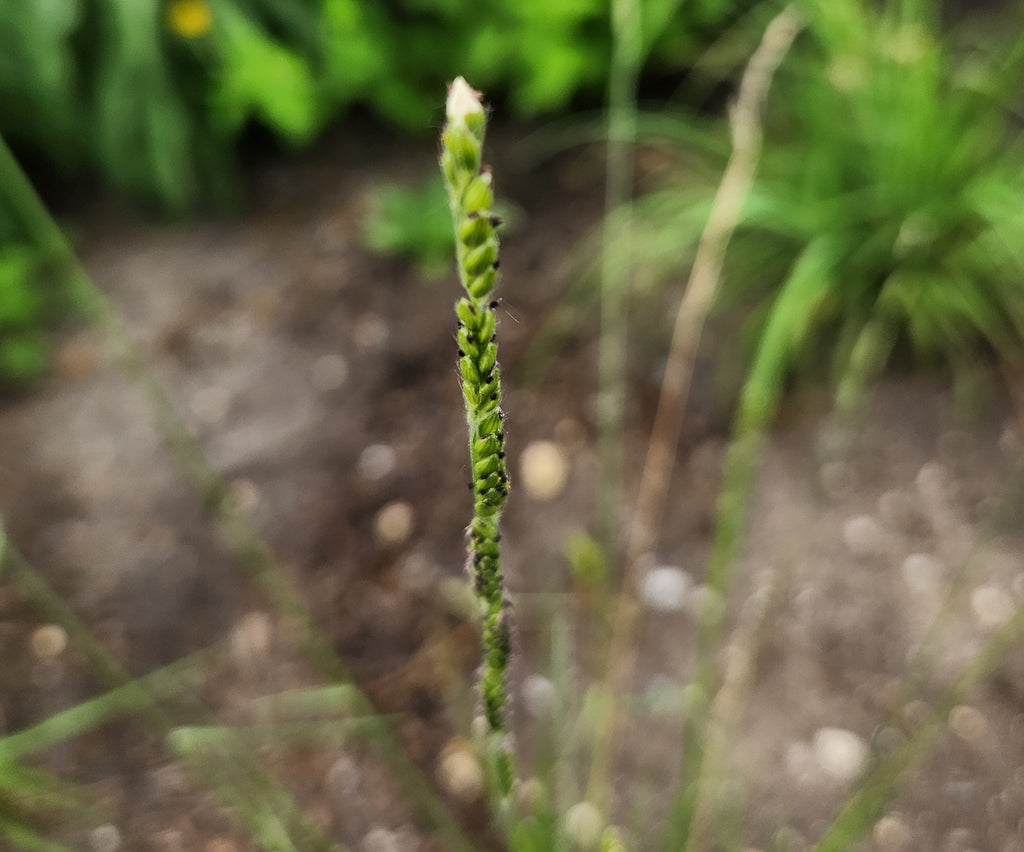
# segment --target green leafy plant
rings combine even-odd
[[[411,258],[426,278],[436,279],[448,269],[454,246],[452,230],[447,220],[448,197],[446,188],[440,176],[433,175],[415,188],[392,184],[376,187],[368,198],[369,212],[362,231],[367,246],[377,252]]]

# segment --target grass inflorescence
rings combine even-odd
[[[487,117],[478,95],[460,76],[451,86],[447,103],[447,122],[442,135],[441,169],[446,182],[455,231],[459,277],[466,294],[454,305],[459,324],[457,335],[459,363],[469,436],[469,449],[474,507],[469,530],[469,569],[483,614],[483,664],[480,681],[484,713],[488,730],[493,737],[495,779],[502,797],[510,794],[514,777],[511,758],[502,741],[507,733],[507,697],[506,674],[510,653],[510,633],[500,561],[500,517],[510,488],[504,449],[503,413],[500,407],[501,387],[497,358],[495,302],[491,295],[496,283],[498,261],[497,218],[493,213],[492,172],[480,162]]]

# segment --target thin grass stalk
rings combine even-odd
[[[931,710],[906,741],[889,756],[874,766],[856,792],[848,798],[839,813],[814,847],[813,852],[844,852],[865,835],[877,817],[881,808],[894,792],[906,769],[924,756],[930,745],[945,726],[950,711],[969,697],[973,691],[995,668],[1010,649],[1017,645],[1024,634],[1024,605],[1020,605],[1010,620],[998,631],[963,673],[932,705]]]
[[[351,681],[349,673],[326,637],[316,625],[303,600],[286,579],[270,549],[238,505],[222,477],[210,465],[202,449],[131,340],[115,309],[85,270],[60,227],[55,222],[0,135],[0,182],[13,211],[39,246],[50,253],[59,274],[66,275],[74,297],[103,336],[122,369],[143,394],[152,409],[157,428],[194,490],[201,496],[228,547],[290,627],[311,664],[330,682]],[[452,849],[469,850],[473,848],[421,772],[403,750],[390,726],[382,719],[377,743],[380,752],[414,803],[441,832]],[[368,698],[360,691],[360,714],[372,716],[376,712]],[[123,683],[112,669],[107,671],[108,685]],[[109,674],[114,674],[114,683],[109,682]]]
[[[631,204],[633,189],[637,127],[636,86],[644,54],[640,0],[611,0],[612,54],[608,80],[607,155],[605,194],[605,223],[602,238],[600,321],[597,410],[598,438],[598,478],[596,514],[597,539],[611,557],[621,553],[619,514],[623,495],[623,448],[626,402],[627,299],[631,274],[628,265],[623,269],[618,257],[631,257],[633,244]],[[612,214],[615,210],[621,212],[611,233]]]
[[[212,646],[98,696],[56,713],[33,725],[0,738],[0,764],[16,761],[25,756],[74,738],[123,716],[145,715],[155,704],[165,702],[187,688],[183,676],[207,663],[220,650],[219,646]]]
[[[626,556],[626,570],[614,617],[604,692],[608,713],[597,733],[588,786],[590,800],[607,806],[610,798],[610,776],[621,717],[621,698],[627,691],[636,656],[635,634],[639,608],[636,597],[637,567],[643,556],[654,548],[663,518],[666,498],[701,333],[716,292],[726,249],[751,186],[761,147],[760,113],[774,73],[802,25],[794,7],[788,7],[770,23],[743,76],[732,115],[733,148],[697,250],[696,257],[677,314],[655,419],[642,472]]]
[[[511,641],[504,582],[500,562],[500,518],[510,489],[505,458],[500,372],[497,360],[496,319],[492,294],[497,280],[498,244],[496,229],[500,221],[493,213],[492,177],[489,167],[482,165],[482,149],[487,121],[480,95],[459,76],[450,88],[446,106],[447,121],[442,134],[441,168],[447,188],[455,232],[457,264],[464,295],[456,302],[458,357],[468,434],[473,514],[468,530],[468,568],[481,609],[483,658],[479,683],[487,734],[485,749],[501,807],[509,805],[515,778],[515,768],[509,741],[507,678]]]

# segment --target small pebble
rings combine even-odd
[[[597,807],[590,802],[584,801],[572,806],[565,815],[565,826],[566,832],[576,849],[585,850],[597,849],[605,823],[603,818]]]
[[[875,751],[883,755],[889,755],[906,742],[906,735],[896,727],[886,726],[877,730],[872,739],[872,745]]]
[[[377,826],[370,829],[364,837],[360,847],[363,852],[405,852],[400,845],[400,838],[398,833],[381,826]]]
[[[258,485],[250,479],[238,478],[230,482],[230,493],[236,504],[241,511],[250,514],[256,510],[261,500],[261,491]]]
[[[948,724],[953,733],[961,739],[970,743],[976,743],[984,737],[988,729],[988,724],[984,715],[976,708],[966,705],[958,705],[951,709],[948,718]]]
[[[374,530],[378,543],[387,546],[399,546],[408,540],[412,532],[414,524],[414,512],[412,507],[408,502],[397,501],[388,504],[379,510],[374,520]]]
[[[219,425],[226,419],[230,406],[231,399],[228,390],[222,386],[214,385],[199,390],[193,397],[189,406],[192,413],[203,425]]]
[[[251,612],[244,615],[233,627],[230,638],[230,650],[232,658],[237,665],[247,669],[259,664],[266,656],[270,648],[273,630],[270,616],[264,612]]]
[[[516,796],[520,811],[527,814],[539,807],[544,806],[548,799],[546,787],[540,779],[534,776],[527,779],[520,784]]]
[[[645,606],[658,612],[672,613],[682,610],[688,593],[693,585],[690,575],[681,569],[673,566],[660,566],[649,570],[640,583],[640,597]]]
[[[995,630],[1001,627],[1012,618],[1016,610],[1016,605],[1011,595],[999,587],[992,585],[982,585],[973,590],[971,597],[971,606],[979,626],[984,630]]]
[[[844,524],[842,534],[843,540],[848,549],[859,558],[865,558],[880,554],[885,550],[885,532],[879,523],[872,517],[865,515],[861,515],[848,519]]]
[[[349,368],[345,358],[335,353],[320,356],[315,360],[310,369],[310,381],[314,389],[325,393],[337,390],[344,385],[349,373]]]
[[[902,852],[910,847],[913,838],[911,828],[901,815],[894,813],[883,816],[875,825],[872,834],[872,838],[879,852]]]
[[[327,787],[339,801],[346,801],[350,803],[358,798],[362,784],[362,776],[356,761],[347,755],[343,755],[333,762],[326,774]]]
[[[913,553],[905,558],[901,566],[901,574],[908,588],[917,593],[925,593],[934,592],[940,584],[943,574],[943,566],[939,559],[929,554],[921,553]]]
[[[393,472],[397,463],[397,457],[393,448],[385,444],[374,444],[365,448],[360,454],[357,464],[358,473],[369,481],[379,481],[384,479]]]
[[[565,454],[555,443],[548,441],[536,441],[529,444],[523,451],[520,458],[520,478],[524,489],[532,498],[542,501],[550,501],[559,496],[564,489],[568,479],[569,467]]]
[[[60,625],[52,624],[47,624],[39,627],[31,633],[30,643],[33,653],[40,659],[51,659],[63,653],[67,647],[68,639],[66,632]]]
[[[438,775],[443,787],[455,797],[465,802],[475,801],[482,794],[485,782],[483,771],[477,759],[468,746],[462,743],[457,742],[448,744],[442,753],[438,769]]]
[[[367,349],[379,347],[386,343],[390,334],[387,324],[379,316],[372,314],[366,314],[358,320],[353,335],[356,346],[361,349]]]
[[[95,852],[117,852],[121,846],[121,837],[119,829],[115,826],[111,824],[104,824],[93,829],[89,834],[89,842],[91,849]]]
[[[818,730],[814,735],[813,746],[815,758],[821,769],[829,776],[839,781],[850,781],[861,771],[868,754],[868,747],[865,741],[852,731],[831,727],[826,727]]]
[[[556,688],[551,680],[539,674],[532,674],[524,678],[521,688],[523,699],[527,713],[534,718],[540,718],[548,716],[552,710],[557,699]]]

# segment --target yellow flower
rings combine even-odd
[[[212,13],[205,0],[175,0],[167,7],[167,24],[172,31],[183,38],[196,38],[206,35],[212,27]]]

